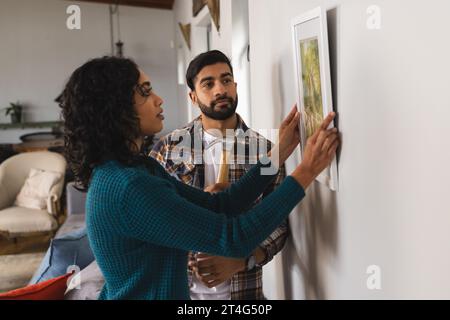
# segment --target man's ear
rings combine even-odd
[[[195,105],[197,105],[197,96],[195,92],[194,91],[190,91],[189,94],[189,98],[190,96],[191,102]]]

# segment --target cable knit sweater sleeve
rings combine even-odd
[[[278,176],[278,170],[270,175],[262,175],[261,170],[269,165],[263,165],[259,162],[252,167],[250,171],[237,182],[232,184],[222,192],[211,194],[183,183],[168,175],[166,171],[161,167],[160,175],[171,182],[181,196],[186,198],[191,202],[213,211],[218,212],[225,213],[230,216],[238,214],[251,208],[256,200]],[[155,163],[158,167],[161,165]]]
[[[121,198],[122,216],[124,229],[130,237],[159,245],[186,250],[193,250],[222,256],[237,257],[246,257],[260,243],[270,235],[290,213],[295,206],[305,195],[302,187],[291,177],[287,177],[283,183],[260,203],[248,211],[240,214],[231,211],[247,207],[262,191],[272,178],[259,174],[258,164],[243,179],[223,193],[212,195],[175,183],[171,180],[137,172],[126,182]],[[232,215],[217,214],[217,212],[228,212]]]

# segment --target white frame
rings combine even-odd
[[[299,42],[303,39],[308,39],[310,36],[302,38],[298,36],[298,28],[305,23],[315,19],[319,19],[319,30],[316,30],[319,46],[320,73],[321,81],[321,87],[324,118],[328,113],[333,111],[330,64],[329,53],[328,39],[327,20],[326,11],[320,7],[318,7],[292,20],[291,24],[294,62],[296,68],[295,77],[297,100],[297,106],[303,118],[305,117],[305,113],[303,95],[303,86],[300,79],[302,79],[302,67],[300,59],[300,51]],[[337,162],[335,156],[329,168],[329,176],[326,169],[315,179],[328,186],[332,191],[338,191],[338,181]],[[306,130],[303,121],[300,119],[301,149],[301,157],[303,157],[304,148],[306,144]],[[330,128],[334,127],[334,123],[330,123]]]

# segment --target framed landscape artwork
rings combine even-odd
[[[292,28],[294,60],[296,71],[297,105],[301,114],[300,128],[301,140],[301,153],[303,154],[306,141],[320,125],[327,114],[333,111],[331,80],[328,43],[327,20],[326,12],[319,7],[300,16],[294,19],[291,24]],[[338,178],[336,156],[331,165],[322,172],[316,179],[326,185],[333,191],[338,191]]]

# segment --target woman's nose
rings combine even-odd
[[[159,96],[157,96],[157,98],[158,106],[162,105],[164,103],[163,99]]]

